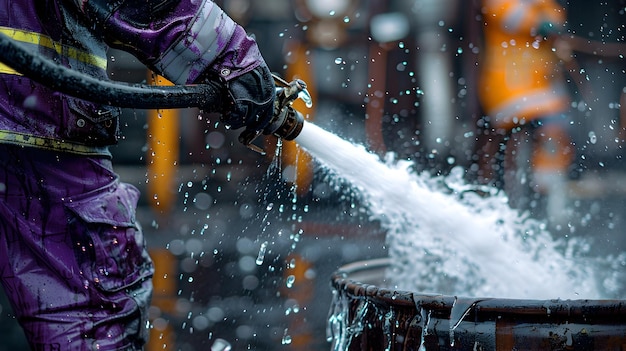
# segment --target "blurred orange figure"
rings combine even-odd
[[[482,182],[494,184],[503,187],[509,196],[512,205],[525,206],[523,197],[533,193],[564,192],[564,183],[567,170],[572,160],[573,152],[566,129],[568,121],[566,116],[570,101],[558,64],[559,60],[555,54],[555,40],[565,20],[565,10],[552,0],[482,0],[484,50],[479,85],[479,99],[487,116],[478,121],[481,132],[477,155],[479,159],[479,177]],[[548,212],[563,211],[554,207],[563,207],[562,198],[560,204],[548,201]],[[560,184],[561,189],[556,189],[551,185]],[[533,189],[526,192],[520,189]]]

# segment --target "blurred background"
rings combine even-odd
[[[123,140],[113,149],[115,166],[122,179],[143,191],[138,214],[157,268],[151,317],[153,326],[148,350],[208,350],[218,338],[226,340],[236,350],[329,350],[325,328],[332,295],[329,284],[331,274],[344,263],[386,256],[384,229],[369,219],[368,212],[348,185],[329,179],[323,169],[290,141],[277,148],[277,141],[269,136],[262,144],[268,155],[262,156],[237,143],[238,132],[225,129],[217,117],[193,109],[150,111],[127,109],[122,119]],[[475,151],[479,132],[478,121],[486,115],[477,95],[483,54],[485,21],[480,0],[225,0],[216,2],[256,38],[271,69],[288,80],[297,77],[307,82],[314,101],[312,109],[297,105],[309,120],[347,139],[360,143],[377,153],[394,152],[401,158],[413,160],[416,170],[445,175],[453,166],[462,166],[469,173],[476,169]],[[567,226],[576,226],[578,235],[595,236],[598,250],[623,251],[626,181],[623,151],[626,122],[626,1],[573,0],[559,2],[567,10],[566,37],[572,59],[559,61],[570,99],[567,131],[576,150],[567,171],[567,206],[572,216],[554,232],[567,231]],[[134,58],[113,49],[110,53],[110,78],[136,83],[159,80]],[[0,305],[0,350],[26,349],[23,334],[15,322],[4,297]]]

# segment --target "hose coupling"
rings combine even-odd
[[[281,139],[288,140],[294,140],[300,133],[304,124],[304,116],[292,106],[293,102],[299,98],[303,100],[308,108],[312,106],[311,95],[306,91],[307,86],[305,82],[299,79],[288,82],[273,73],[274,80],[276,85],[276,96],[274,104],[274,111],[272,119],[267,127],[262,131],[244,130],[239,137],[239,141],[249,148],[262,154],[265,154],[264,150],[251,143],[262,134],[269,135],[273,135]]]

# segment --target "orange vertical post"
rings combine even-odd
[[[365,129],[368,143],[371,150],[381,155],[386,153],[386,147],[382,131],[386,94],[386,70],[388,50],[384,46],[384,44],[373,43],[370,45],[369,58],[369,80],[370,87],[368,90],[368,102],[366,106],[366,112]]]
[[[285,142],[283,145],[283,164],[286,166],[294,166],[296,173],[295,181],[296,187],[296,191],[298,195],[303,195],[308,192],[313,178],[313,169],[311,156],[300,148],[295,142]],[[291,56],[286,72],[286,76],[290,79],[297,78],[301,79],[307,83],[307,89],[311,96],[314,106],[317,99],[313,71],[310,66],[307,56],[307,46],[303,43],[294,41],[290,47]],[[311,121],[312,117],[313,111],[305,106],[304,102],[299,99],[294,102],[293,107],[304,115],[306,120]]]
[[[177,269],[176,270],[177,263],[176,258],[167,249],[156,249],[149,252],[153,259],[155,268],[155,274],[153,280],[153,296],[152,305],[159,311],[159,315],[153,316],[152,327],[146,349],[146,351],[152,351],[175,350],[175,335],[174,328],[166,316],[175,314],[176,295],[177,289],[176,283]]]
[[[176,195],[174,182],[178,163],[179,145],[179,119],[178,110],[160,109],[148,111],[148,148],[147,163],[148,177],[147,188],[149,200],[153,210],[161,214],[166,214],[170,212],[174,206]],[[161,76],[157,76],[151,80],[156,85],[171,85],[173,84]]]

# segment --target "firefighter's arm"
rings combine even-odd
[[[111,46],[130,52],[150,68],[177,84],[197,83],[208,80],[220,82],[224,89],[224,104],[218,107],[212,106],[210,110],[222,112],[225,122],[234,129],[242,127],[259,130],[266,127],[273,112],[274,84],[270,73],[255,41],[217,5],[209,0],[72,0],[88,23],[93,23],[97,33]]]

